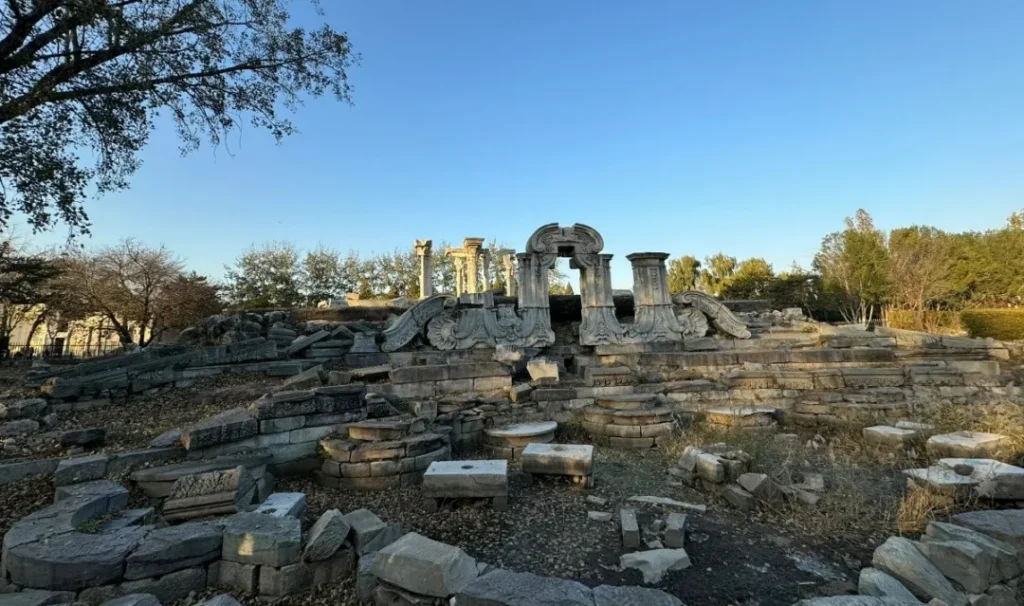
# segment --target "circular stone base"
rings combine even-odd
[[[495,458],[518,459],[527,445],[533,443],[549,443],[554,440],[557,423],[553,421],[523,423],[485,429],[482,444],[482,450],[487,454]]]

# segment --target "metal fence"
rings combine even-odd
[[[59,343],[53,343],[38,347],[23,347],[10,346],[6,352],[0,347],[0,360],[28,360],[40,357],[49,360],[81,360],[114,354],[123,352],[123,348],[118,344],[90,345],[66,345]]]

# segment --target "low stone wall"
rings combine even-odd
[[[495,362],[478,362],[457,364],[410,366],[395,368],[389,373],[392,385],[391,394],[403,398],[417,398],[476,392],[483,393],[505,391],[511,387],[511,378],[508,367]]]

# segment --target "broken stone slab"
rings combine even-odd
[[[513,385],[509,392],[509,397],[511,401],[517,403],[528,402],[531,398],[533,387],[525,383]]]
[[[916,597],[900,581],[888,574],[877,569],[869,567],[861,570],[858,582],[858,593],[868,596],[893,598],[911,603],[919,603]]]
[[[939,569],[926,558],[909,539],[898,537],[891,537],[875,550],[872,561],[873,567],[890,575],[898,580],[919,599],[926,600],[938,598],[944,601],[950,606],[967,606],[967,597],[954,588]]]
[[[161,603],[156,596],[146,593],[134,593],[110,600],[105,601],[101,606],[161,606]]]
[[[917,543],[917,549],[929,559],[946,577],[959,583],[968,593],[983,593],[992,584],[989,579],[998,574],[995,560],[989,553],[973,542],[953,540],[951,541],[930,541]]]
[[[688,568],[692,565],[689,557],[684,549],[679,548],[675,549],[658,549],[631,553],[620,556],[620,567],[625,568],[631,568],[639,570],[643,576],[643,583],[648,584],[655,584],[661,582],[666,572],[673,570],[682,570]]]
[[[246,509],[251,504],[256,491],[256,481],[246,468],[240,465],[232,469],[212,471],[181,477],[173,485],[170,494],[163,507],[163,515],[168,521],[207,517],[213,515],[227,514]]]
[[[202,461],[192,461],[136,470],[131,473],[130,478],[133,482],[137,483],[149,497],[158,498],[165,498],[169,496],[176,481],[182,477],[211,471],[232,469],[240,465],[246,468],[254,478],[262,478],[266,465],[272,461],[273,457],[270,453],[263,451],[254,451],[233,455],[224,456]]]
[[[502,569],[497,569],[479,577],[461,588],[452,601],[453,606],[594,606],[594,599],[592,591],[580,582],[538,575],[531,573],[517,573]]]
[[[322,386],[323,382],[322,376],[324,369],[322,365],[317,365],[287,379],[283,382],[277,391],[283,391],[306,390]]]
[[[759,500],[770,504],[774,504],[780,502],[783,496],[783,492],[779,486],[766,474],[752,473],[743,473],[737,480],[738,484],[745,490]]]
[[[195,567],[181,570],[158,577],[127,581],[120,586],[119,591],[126,594],[133,593],[151,593],[164,603],[171,603],[184,599],[191,594],[198,594],[206,588],[209,573],[205,567]]]
[[[1007,510],[986,510],[969,512],[955,515],[952,519],[953,523],[976,531],[1011,545],[1024,553],[1024,509],[1011,509]]]
[[[373,595],[378,583],[377,577],[372,573],[373,557],[360,557],[357,562],[356,581],[355,591],[359,603],[369,603],[373,601]]]
[[[209,599],[194,606],[242,606],[234,597],[229,594],[221,594]]]
[[[609,512],[593,511],[588,511],[588,519],[593,521],[602,522],[607,522],[612,520],[613,514]]]
[[[84,447],[102,444],[106,442],[107,433],[106,429],[101,427],[90,428],[70,430],[63,433],[60,437],[60,444],[65,447],[74,446],[80,446]]]
[[[303,559],[308,562],[324,560],[331,558],[343,544],[350,531],[350,526],[340,511],[336,509],[325,511],[310,529],[306,545],[303,554]]]
[[[701,504],[692,504],[665,497],[644,495],[640,496],[630,496],[627,501],[647,504],[662,505],[672,507],[677,507],[701,513],[706,513],[708,506]]]
[[[895,448],[907,448],[917,437],[917,432],[913,430],[887,426],[874,426],[863,428],[862,434],[866,442],[872,445]]]
[[[593,495],[586,496],[586,502],[599,506],[604,506],[608,503],[608,499],[606,498]]]
[[[383,548],[374,555],[371,570],[379,579],[415,593],[442,598],[455,594],[477,577],[476,561],[459,548],[435,541],[416,533],[408,533],[393,543]]]
[[[633,586],[617,586],[601,585],[592,589],[595,606],[683,606],[683,602],[674,596],[656,589]]]
[[[45,415],[47,408],[47,401],[42,398],[31,398],[18,401],[6,406],[0,404],[0,419],[5,419],[11,421],[21,419],[37,419]]]
[[[956,496],[964,496],[977,485],[977,481],[969,475],[963,475],[945,466],[934,465],[927,468],[908,469],[903,472],[914,485],[934,493]]]
[[[236,514],[226,519],[223,538],[222,559],[243,564],[279,567],[299,562],[301,548],[301,525],[299,519],[288,517],[281,518],[250,512]]]
[[[301,518],[307,506],[307,499],[305,493],[300,493],[293,492],[289,493],[272,493],[253,512],[278,517],[286,517]]]
[[[0,424],[0,438],[14,437],[28,435],[36,433],[40,427],[39,422],[31,419],[20,419]]]
[[[204,420],[183,431],[181,439],[182,445],[189,450],[195,450],[225,443],[239,441],[255,436],[258,431],[258,421],[243,408],[236,408]]]
[[[594,447],[592,445],[570,444],[529,443],[521,454],[522,468],[523,473],[577,476],[590,476],[593,472]]]
[[[138,547],[127,559],[125,579],[131,580],[164,575],[175,571],[200,565],[221,558],[223,530],[217,525],[204,523],[187,523],[155,530],[148,534]]]
[[[532,381],[542,384],[550,384],[557,383],[559,379],[559,368],[557,362],[543,358],[536,358],[527,362],[527,370]]]
[[[721,496],[727,500],[733,507],[745,512],[754,510],[756,502],[754,496],[739,485],[731,484],[724,487],[721,492]]]
[[[768,407],[758,407],[748,406],[746,407],[724,407],[708,409],[706,413],[709,422],[713,424],[739,428],[754,427],[769,427],[774,425],[777,409]]]
[[[46,541],[25,543],[6,550],[5,565],[12,581],[17,584],[40,589],[75,591],[119,581],[122,577],[127,556],[145,536],[148,529],[137,527],[130,527],[104,534],[90,534],[71,532],[55,536]]]
[[[182,433],[180,429],[173,429],[159,435],[151,441],[150,446],[153,448],[164,448],[178,446],[181,444],[181,439]]]
[[[74,597],[74,593],[62,592],[54,592],[31,589],[25,589],[17,592],[0,593],[0,606],[50,606],[69,603],[73,601]]]
[[[104,454],[96,454],[60,460],[54,473],[54,482],[56,486],[61,486],[95,480],[102,478],[106,472],[109,456]]]
[[[962,526],[941,522],[933,521],[928,524],[925,535],[920,540],[925,541],[969,541],[987,551],[996,562],[996,571],[998,575],[993,574],[990,584],[995,584],[1005,579],[1012,579],[1024,573],[1024,558],[1019,550],[1010,544]]]
[[[665,520],[665,527],[664,542],[667,547],[672,548],[683,548],[685,545],[685,529],[687,516],[684,514],[673,512],[668,514]]]
[[[958,472],[967,471],[970,478],[977,483],[976,492],[981,497],[999,500],[1024,500],[1024,468],[1011,465],[992,459],[956,458],[946,458],[938,460],[938,465]]]
[[[640,545],[640,533],[639,526],[635,510],[623,508],[619,510],[620,529],[622,536],[623,546],[629,549],[637,549]]]
[[[951,433],[934,435],[926,441],[926,451],[933,457],[948,457],[981,458],[995,455],[1003,448],[1009,444],[1009,438],[1003,435],[991,433],[967,431],[960,431]]]
[[[305,350],[317,342],[325,339],[329,337],[331,332],[327,330],[321,330],[313,334],[296,338],[292,343],[285,348],[284,353],[286,357],[290,357]]]
[[[351,531],[351,539],[357,553],[361,556],[370,552],[370,547],[378,536],[386,531],[388,525],[372,512],[367,509],[358,509],[344,515],[345,521],[349,524]]]

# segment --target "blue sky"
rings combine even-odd
[[[456,242],[467,236],[494,237],[520,250],[533,229],[547,222],[590,224],[604,235],[618,289],[632,281],[625,254],[638,251],[766,257],[778,269],[809,262],[825,233],[841,228],[843,218],[864,206],[883,228],[924,222],[949,231],[998,227],[1012,211],[1024,208],[1024,2],[963,0],[718,2],[470,1],[407,2],[322,0],[327,20],[349,34],[363,61],[351,73],[355,106],[324,99],[311,101],[293,118],[300,132],[279,146],[267,135],[248,126],[230,140],[231,150],[206,148],[181,158],[172,127],[156,131],[130,190],[88,203],[94,231],[87,244],[103,245],[127,236],[172,248],[197,270],[220,278],[224,265],[253,243],[287,239],[304,248],[322,244],[369,253],[409,247],[416,237]],[[299,0],[296,20],[310,25],[314,16]],[[58,233],[36,238],[39,244],[63,238]]]

